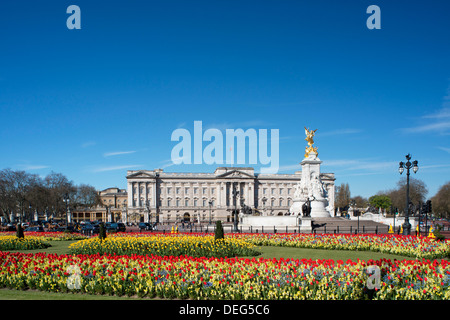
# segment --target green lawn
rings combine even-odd
[[[375,259],[373,260],[386,259],[396,260],[412,259],[414,258],[399,255],[380,253],[381,252],[361,251],[339,250],[315,249],[268,246],[264,246],[257,249],[263,254],[257,257],[272,258],[286,258],[303,259],[303,258],[316,260],[321,259],[343,260],[344,262],[349,259],[356,261],[357,259],[364,260]]]
[[[33,253],[44,252],[50,254],[68,254],[69,252],[69,248],[68,250],[69,245],[73,243],[78,241],[79,240],[65,241],[58,241],[54,240],[56,241],[49,241],[50,245],[52,246],[44,249],[26,250],[10,250],[10,252],[16,252]]]

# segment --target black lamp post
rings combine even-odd
[[[69,195],[67,192],[64,196],[64,201],[66,205],[66,230],[68,226],[69,212],[69,204],[70,198],[69,200]]]
[[[212,206],[212,202],[213,204],[212,200],[209,200],[208,204],[209,202],[209,225],[213,224],[212,223],[211,212]]]
[[[409,196],[409,183],[410,169],[412,168],[415,174],[418,170],[418,162],[419,161],[415,160],[411,163],[410,161],[411,159],[411,154],[407,154],[409,155],[406,155],[407,162],[405,163],[401,161],[399,164],[399,173],[402,174],[405,168],[407,170],[406,174],[407,174],[406,196],[405,220],[405,221],[403,225],[403,235],[410,235],[411,227],[411,225],[409,221],[409,205],[410,201]]]
[[[353,199],[351,199],[349,204],[352,208],[353,206],[353,215],[357,214],[356,213],[356,201]],[[359,233],[359,213],[357,216],[357,233]]]
[[[159,224],[160,204],[160,196],[158,190],[159,190],[158,181],[160,175],[158,171],[155,175],[155,179],[156,197],[156,212],[155,223],[158,224]]]
[[[31,226],[31,222],[33,221],[32,216],[32,207],[30,202],[29,207],[29,221]]]

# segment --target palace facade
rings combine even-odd
[[[296,188],[301,179],[301,171],[290,174],[267,174],[255,173],[253,167],[219,167],[212,173],[171,173],[165,172],[161,169],[127,171],[127,194],[128,198],[126,212],[124,207],[121,218],[130,222],[160,222],[160,223],[185,221],[206,223],[210,221],[219,220],[232,223],[235,209],[241,212],[245,210],[247,214],[260,215],[287,215],[293,202]],[[321,173],[320,178],[323,182],[327,195],[330,211],[334,212],[334,173]]]

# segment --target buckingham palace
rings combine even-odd
[[[290,174],[269,174],[255,173],[253,167],[219,167],[212,173],[173,173],[165,172],[161,169],[149,170],[131,170],[126,172],[128,204],[126,221],[133,221],[167,223],[184,221],[206,223],[210,221],[220,220],[226,222],[233,222],[235,210],[242,213],[257,215],[288,215],[294,198],[295,188],[301,179],[301,171]],[[334,173],[321,173],[320,177],[328,194],[330,206],[334,206]]]

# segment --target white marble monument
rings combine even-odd
[[[308,141],[308,148],[306,146],[305,157],[301,163],[302,169],[301,181],[296,184],[293,202],[289,212],[294,215],[304,215],[302,207],[309,200],[311,208],[310,215],[311,218],[324,217],[330,217],[333,206],[327,192],[329,191],[322,181],[320,175],[320,164],[323,162],[318,158],[317,147],[312,146],[314,142],[313,137],[316,130],[312,131],[305,128],[305,132],[307,136],[306,141]]]

